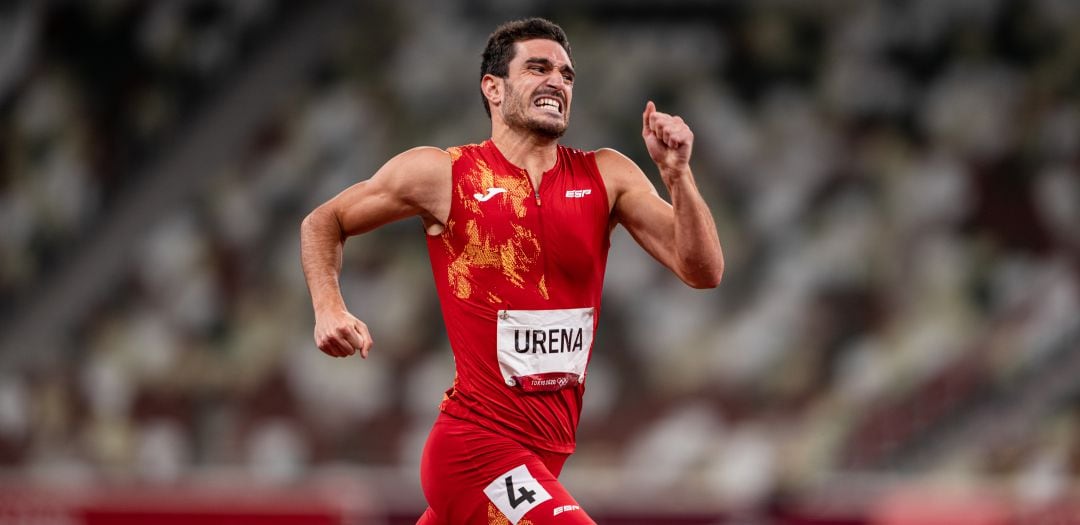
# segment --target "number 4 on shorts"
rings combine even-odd
[[[518,487],[520,497],[514,494],[513,476],[507,476],[505,479],[508,496],[511,507],[516,509],[522,502],[534,503],[536,491],[528,490],[524,487]]]
[[[532,475],[527,466],[523,464],[498,476],[485,488],[484,492],[492,503],[504,514],[511,524],[516,524],[525,514],[538,505],[552,498],[551,496]]]

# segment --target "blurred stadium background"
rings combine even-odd
[[[310,306],[298,260],[298,224],[305,213],[407,147],[478,142],[490,133],[477,90],[480,51],[495,24],[530,14],[550,17],[568,30],[579,76],[568,144],[587,149],[612,146],[651,167],[640,140],[640,112],[648,98],[687,118],[696,133],[695,172],[721,230],[728,270],[719,290],[688,290],[636,247],[621,228],[614,236],[603,313],[576,453],[562,479],[601,524],[939,524],[1080,523],[1080,3],[1073,0],[731,1],[288,2],[284,0],[6,1],[0,11],[0,524],[89,523],[412,523],[424,506],[417,475],[421,447],[452,369],[418,220],[396,224],[348,243],[343,281],[347,300],[378,340],[372,359],[331,360],[313,347]]]

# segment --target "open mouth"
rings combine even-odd
[[[534,100],[534,106],[549,111],[553,111],[561,116],[562,113],[562,102],[557,98],[549,96],[540,96]]]

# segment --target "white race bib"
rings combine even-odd
[[[495,478],[484,490],[489,499],[505,516],[510,524],[517,524],[525,514],[542,503],[553,498],[534,477],[524,463]]]
[[[497,334],[497,346],[500,369],[507,385],[529,391],[553,391],[577,385],[584,381],[585,372],[593,342],[595,309],[587,308],[544,310],[502,310],[498,311]]]

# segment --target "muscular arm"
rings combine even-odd
[[[698,191],[689,164],[693,135],[682,119],[657,112],[650,101],[643,116],[643,137],[671,197],[671,205],[662,199],[640,168],[628,158],[613,150],[605,149],[597,152],[597,163],[614,195],[613,215],[644,249],[693,288],[712,288],[720,283],[724,267],[723,254],[710,210]]]
[[[315,339],[320,349],[331,356],[342,357],[358,352],[365,358],[374,342],[365,324],[348,312],[340,291],[339,280],[344,242],[347,237],[364,233],[384,224],[410,216],[420,215],[426,224],[443,224],[449,212],[450,176],[450,161],[447,152],[434,148],[417,148],[405,152],[388,161],[371,179],[353,185],[311,212],[301,223],[301,261],[311,296],[316,318]]]

